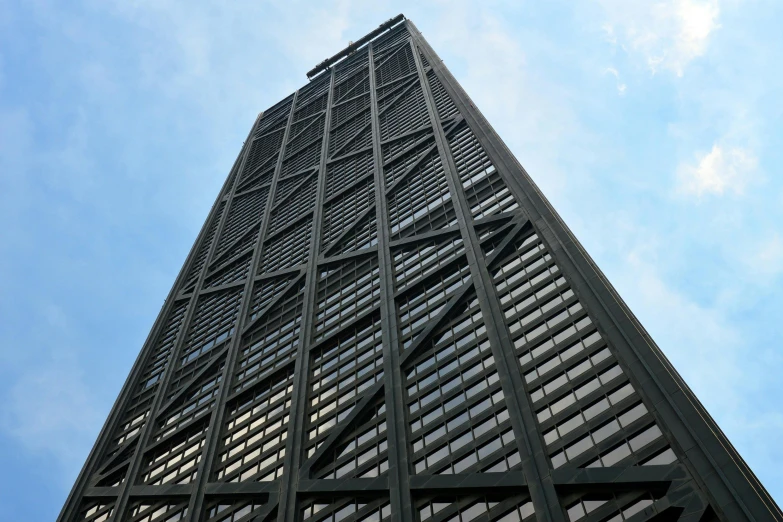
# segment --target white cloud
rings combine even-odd
[[[721,195],[727,192],[742,194],[757,166],[757,160],[753,152],[747,149],[738,147],[726,147],[715,143],[711,151],[698,157],[696,164],[681,164],[677,169],[678,185],[678,191],[684,194],[693,195],[700,197],[706,194],[712,194]]]
[[[718,20],[720,12],[718,0],[665,0],[653,3],[641,2],[628,2],[624,0],[601,0],[607,19],[602,27],[610,43],[618,44],[630,54],[639,56],[653,73],[663,70],[671,70],[678,76],[682,76],[689,63],[695,59],[705,54],[711,36],[720,26]]]
[[[617,85],[618,94],[622,96],[625,94],[627,88],[626,84],[620,81],[620,77],[619,73],[616,68],[612,67],[607,67],[604,72],[606,74],[610,74],[615,77]]]

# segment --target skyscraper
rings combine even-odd
[[[258,116],[61,514],[60,521],[358,522],[631,521],[783,521],[778,507],[413,24],[399,15],[309,72],[311,82]]]

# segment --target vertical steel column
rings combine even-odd
[[[438,149],[451,194],[471,274],[471,281],[475,289],[485,323],[490,344],[508,408],[513,412],[510,416],[522,462],[523,469],[537,516],[541,520],[556,522],[565,522],[565,514],[560,504],[549,473],[549,466],[541,437],[538,432],[532,408],[514,359],[512,346],[504,323],[502,310],[493,289],[493,281],[487,269],[475,230],[472,225],[472,219],[453,157],[439,118],[434,98],[418,51],[420,37],[413,24],[406,20],[412,37],[411,45],[421,86],[423,90]]]
[[[255,244],[251,263],[234,325],[234,337],[230,344],[221,377],[220,387],[208,429],[203,456],[200,462],[194,489],[191,495],[188,510],[192,520],[199,520],[203,509],[204,493],[211,474],[215,456],[221,436],[227,398],[230,394],[233,374],[242,338],[242,326],[252,300],[252,291],[255,277],[260,261],[267,228],[288,138],[296,106],[298,91],[292,97],[291,107],[279,151],[274,173],[260,224],[261,229]]]
[[[314,303],[316,296],[318,273],[317,259],[320,246],[323,209],[322,205],[325,181],[325,173],[328,150],[335,77],[334,70],[330,71],[331,76],[325,116],[324,130],[317,182],[311,237],[310,251],[306,268],[304,296],[299,345],[297,350],[294,374],[294,384],[285,459],[286,464],[281,487],[278,515],[278,522],[294,522],[296,518],[296,504],[305,417],[307,409],[307,394],[310,362],[309,349],[311,343]]]
[[[182,325],[177,335],[176,341],[165,364],[162,380],[153,401],[148,419],[145,423],[139,436],[139,444],[129,467],[124,483],[120,486],[120,490],[112,518],[115,521],[121,521],[126,513],[130,494],[143,459],[145,449],[153,432],[157,417],[158,411],[163,402],[174,369],[173,365],[178,358],[195,312],[200,290],[208,270],[210,260],[214,254],[221,231],[225,224],[229,209],[228,203],[222,214],[203,266],[194,287]],[[232,182],[231,192],[228,196],[230,201],[240,177],[239,173],[244,165],[250,149],[252,134],[261,115],[259,115],[250,130],[239,157],[241,158],[237,173],[232,181],[230,175],[226,183]],[[201,233],[208,231],[210,221],[219,205],[222,195],[222,191]]]
[[[400,364],[398,330],[394,293],[393,270],[389,245],[389,234],[385,179],[383,171],[383,157],[380,142],[380,131],[378,117],[376,83],[372,41],[368,46],[371,120],[374,167],[376,221],[377,232],[380,287],[380,303],[383,339],[388,340],[383,343],[383,357],[385,381],[384,388],[386,404],[388,451],[389,459],[389,485],[392,522],[413,522],[413,515],[410,488],[406,415]]]

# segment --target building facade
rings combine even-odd
[[[312,71],[310,83],[259,115],[60,515],[60,521],[369,522],[671,521],[783,521],[778,507],[410,20],[398,16]]]

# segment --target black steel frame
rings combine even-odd
[[[392,519],[399,522],[461,520],[783,520],[779,508],[412,22],[400,15],[313,69],[311,83],[259,115],[57,520],[257,520],[299,521]]]

